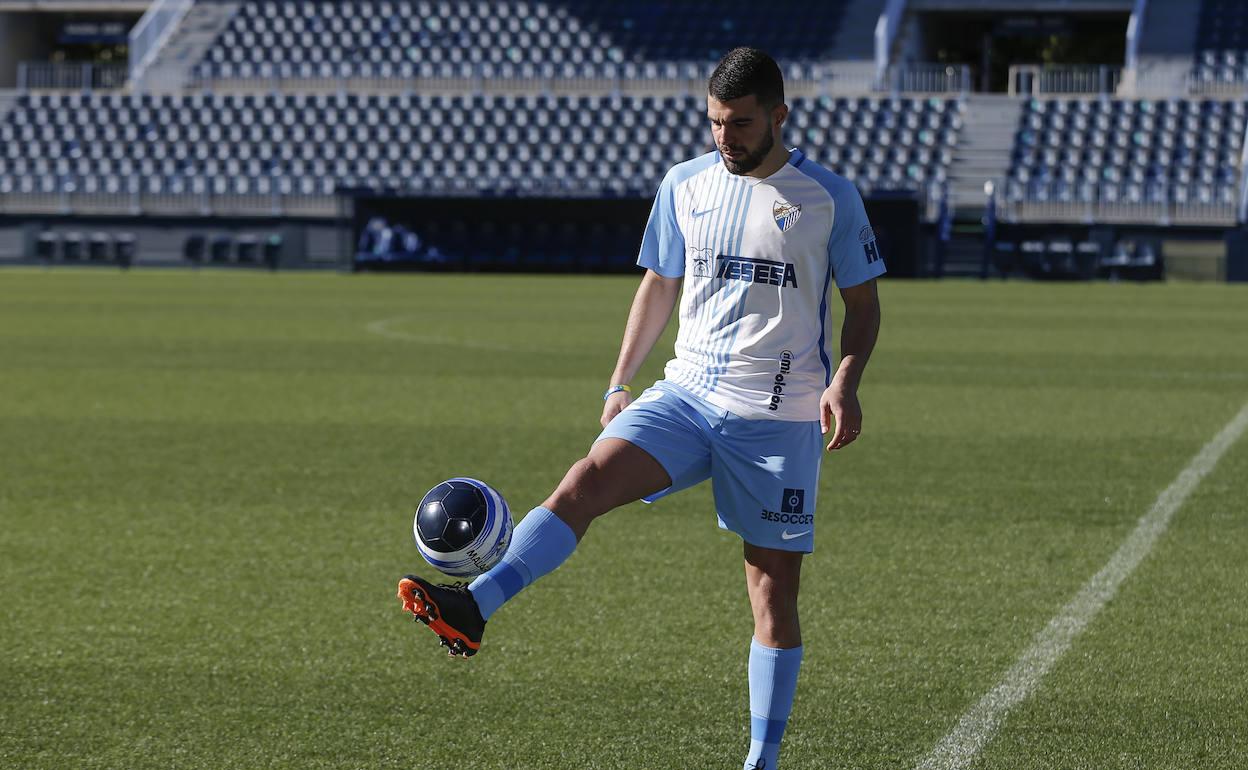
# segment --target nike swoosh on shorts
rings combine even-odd
[[[781,536],[783,540],[789,540],[804,536],[810,534],[812,530],[808,530],[797,533],[791,533],[787,530],[782,532]]]

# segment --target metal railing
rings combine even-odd
[[[895,66],[888,69],[879,85],[878,90],[897,92],[924,93],[948,93],[967,94],[971,89],[971,71],[968,65],[913,63],[905,65]]]
[[[999,200],[1002,220],[1012,222],[1052,222],[1089,224],[1100,223],[1207,226],[1229,227],[1236,222],[1238,203],[1226,200],[1180,200],[1167,183],[1155,183],[1149,187],[1149,194],[1139,198],[1119,194],[1117,185],[1092,183],[1059,190],[1050,186],[1022,183],[1011,179],[1006,183],[1004,193]],[[1083,188],[1078,195],[1074,188]]]
[[[58,190],[46,192],[0,192],[0,214],[18,215],[41,214],[65,216],[74,215],[113,216],[160,216],[270,218],[294,217],[323,219],[338,216],[339,194],[297,194],[276,192],[246,194],[213,192],[207,189],[191,192],[157,192],[146,190],[136,182],[114,190],[87,192],[74,185],[64,185]],[[526,191],[528,195],[609,197],[645,197],[650,192],[579,189],[555,185],[537,187]],[[944,187],[941,183],[929,182],[911,187],[921,203],[924,221],[931,221],[936,217]],[[415,186],[405,191],[413,195],[432,194],[447,197],[479,198],[483,191],[475,187],[435,187]],[[889,187],[871,188],[863,187],[863,194],[894,189]],[[387,188],[394,192],[404,192],[397,188]],[[340,188],[340,194],[349,188]]]
[[[194,4],[194,0],[156,0],[129,33],[129,50],[130,54],[129,71],[131,83],[141,83],[142,76],[155,59],[160,49],[177,27],[177,23],[181,20]]]
[[[126,64],[107,64],[91,62],[38,62],[28,61],[18,63],[17,84],[19,90],[112,90],[125,88],[130,70]]]
[[[705,79],[680,77],[632,78],[587,75],[583,77],[526,77],[504,78],[492,77],[480,66],[470,68],[457,74],[428,76],[330,73],[326,74],[273,74],[258,76],[234,77],[221,75],[208,66],[202,66],[189,80],[188,87],[195,89],[227,91],[294,92],[334,92],[518,94],[536,93],[575,94],[645,93],[657,95],[680,95],[702,92],[705,88]]]
[[[1248,79],[1243,71],[1236,72],[1232,78],[1221,78],[1210,80],[1200,77],[1193,71],[1186,77],[1186,90],[1188,95],[1228,99],[1242,99],[1248,97]]]
[[[706,81],[703,77],[681,76],[637,77],[588,75],[581,77],[549,76],[495,77],[483,66],[462,67],[458,73],[445,75],[309,74],[272,73],[262,76],[230,77],[205,64],[195,73],[187,84],[188,90],[244,92],[301,92],[396,93],[517,95],[530,94],[606,95],[615,94],[660,95],[700,95],[705,93]],[[905,92],[963,94],[971,89],[971,75],[969,66],[920,63],[890,67],[882,77],[863,70],[843,70],[832,66],[816,65],[806,68],[803,77],[786,79],[786,93],[795,96],[810,96]]]
[[[178,194],[144,192],[137,189],[115,192],[69,192],[0,193],[0,213],[12,214],[84,215],[107,216],[143,216],[148,215],[171,216],[261,218],[298,217],[315,218],[331,218],[338,215],[337,199],[331,195],[241,194],[203,192]]]
[[[1014,96],[1030,96],[1042,94],[1115,94],[1122,80],[1124,69],[1109,65],[1060,66],[1042,65],[1014,65],[1009,68],[1008,93]]]

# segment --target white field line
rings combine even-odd
[[[1190,463],[1160,495],[1110,560],[1046,626],[998,684],[964,715],[951,732],[916,766],[916,770],[954,770],[967,767],[992,737],[1010,710],[1028,697],[1051,668],[1114,595],[1120,586],[1148,554],[1167,527],[1173,515],[1224,454],[1248,430],[1248,404],[1190,461]]]
[[[1015,376],[1032,376],[1040,374],[1054,374],[1071,375],[1071,370],[1066,368],[1035,366],[1000,366],[989,364],[967,364],[941,363],[929,364],[908,362],[889,365],[904,369],[933,372],[963,372],[1005,374]],[[1138,377],[1144,379],[1207,382],[1235,382],[1248,380],[1248,371],[1202,372],[1192,372],[1172,370],[1150,370],[1114,369],[1113,375],[1123,377]]]

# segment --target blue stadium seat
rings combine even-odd
[[[1245,103],[1202,100],[1054,100],[1034,100],[1025,105],[1011,158],[1012,190],[1029,190],[1038,197],[1064,199],[1070,184],[1080,178],[1072,193],[1075,199],[1091,200],[1097,195],[1110,202],[1144,203],[1202,201],[1227,203],[1236,200],[1239,174],[1238,164],[1244,127]],[[1100,182],[1100,188],[1085,187],[1086,182]],[[1199,189],[1189,187],[1195,179],[1199,182]]]

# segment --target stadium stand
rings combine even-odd
[[[1242,146],[1247,110],[1243,101],[1171,99],[1167,100],[1069,99],[1030,100],[1024,107],[1009,174],[1008,196],[1011,200],[1060,203],[1193,204],[1233,208],[1239,198]]]
[[[136,217],[185,218],[176,240],[177,257],[199,263],[260,263],[276,248],[259,220],[301,219],[285,233],[287,250],[338,248],[298,230],[345,222],[343,191],[486,202],[513,198],[555,208],[568,199],[649,200],[667,167],[710,149],[701,92],[710,69],[724,50],[744,41],[770,49],[784,65],[791,114],[786,142],[855,182],[864,194],[917,191],[925,227],[955,264],[997,264],[1041,276],[1147,273],[1163,260],[1152,244],[1115,251],[1110,238],[1070,229],[1105,224],[1223,228],[1244,220],[1248,5],[1241,0],[1203,0],[1197,14],[1188,0],[1049,2],[1077,25],[1079,6],[1126,13],[1147,6],[1124,61],[1049,67],[1019,57],[1003,91],[973,73],[978,64],[924,62],[926,35],[950,34],[930,13],[980,13],[981,0],[893,3],[876,0],[752,3],[741,0],[463,0],[165,0],[135,28],[128,85],[93,78],[30,80],[16,95],[0,92],[0,217],[0,249],[86,262],[112,252],[113,227],[139,226],[144,244],[156,229]],[[501,221],[498,237],[523,246],[477,256],[495,266],[592,265],[600,253],[612,264],[627,262],[624,233],[558,221],[522,240]],[[437,269],[464,254],[470,219],[438,225],[396,217],[369,237],[358,218],[345,250],[382,263],[413,257]],[[130,222],[59,223],[49,242],[13,230],[22,216],[130,218]],[[991,218],[1012,226],[1063,225],[1070,230],[1040,237],[1013,233],[996,247]]]
[[[417,95],[405,94],[139,94],[93,93],[24,93],[0,127],[0,195],[45,194],[331,196],[339,186],[382,186],[448,193],[650,197],[667,169],[674,163],[710,150],[700,98],[692,96]],[[923,189],[944,179],[961,124],[961,104],[957,99],[884,97],[794,98],[790,141],[866,189]]]
[[[1210,84],[1238,84],[1242,86],[1248,79],[1248,5],[1241,0],[1201,0],[1200,5],[1196,44],[1196,61],[1192,73],[1194,83],[1197,87]]]
[[[483,0],[449,3],[426,0],[350,0],[346,2],[248,0],[207,51],[196,73],[203,79],[374,77],[454,77],[479,72],[491,77],[630,77],[676,76],[705,77],[708,67],[745,35],[793,66],[821,58],[835,37],[845,0],[833,0],[815,5],[789,0],[761,4],[742,0],[641,0],[629,3],[605,3],[583,0],[560,2],[510,2]],[[774,23],[776,18],[803,19],[800,25]]]

